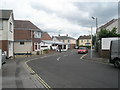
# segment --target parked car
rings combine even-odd
[[[75,49],[78,49],[80,47],[76,46],[75,45]]]
[[[112,42],[111,40],[110,51],[110,57],[109,62],[113,64],[115,64],[113,65],[117,68],[120,68],[120,40],[113,40]]]
[[[6,63],[6,55],[4,51],[2,49],[2,65]]]
[[[86,53],[84,54],[88,53],[88,49],[85,47],[79,47],[78,52],[78,54]]]

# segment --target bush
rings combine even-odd
[[[49,53],[49,51],[50,50],[46,49],[42,51],[45,53]]]

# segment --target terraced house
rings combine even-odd
[[[73,38],[69,36],[68,35],[67,33],[66,36],[62,36],[58,35],[59,36],[53,36],[53,40],[55,41],[59,41],[64,43],[67,44],[68,44],[68,48],[70,49],[74,49],[76,45],[76,39]]]
[[[31,22],[30,21],[22,20],[15,20],[15,25],[14,32],[15,32],[14,36],[15,40],[14,45],[14,53],[20,55],[18,54],[23,54],[21,55],[28,53],[28,54],[35,53],[37,52],[35,51],[40,51],[40,46],[41,38],[42,30],[40,29],[35,25]]]
[[[13,11],[11,10],[0,10],[0,48],[6,52],[7,56],[8,57],[12,57],[13,55],[13,51],[15,50],[13,50],[14,36],[14,20]]]
[[[77,41],[78,41],[78,46],[91,46],[92,44],[91,36],[89,36],[83,35],[85,36],[80,36]]]

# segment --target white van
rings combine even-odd
[[[111,41],[110,50],[110,60],[109,58],[110,63],[114,64],[115,67],[120,68],[120,39],[116,40]]]

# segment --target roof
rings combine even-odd
[[[83,35],[85,36],[81,36],[77,39],[91,39],[91,36],[89,36]]]
[[[64,45],[69,45],[66,43],[58,41],[46,40],[42,40],[42,42],[49,44],[53,44]]]
[[[105,24],[99,27],[98,29],[102,29],[107,27],[116,21],[117,21],[117,19],[113,19],[111,20]]]
[[[0,19],[7,20],[9,19],[11,14],[13,11],[11,10],[0,10]]]
[[[42,35],[41,39],[44,40],[52,40],[52,39],[48,33],[47,32],[43,32]]]
[[[68,39],[77,40],[73,38],[72,37],[64,36],[57,36],[59,37],[55,36],[58,40],[70,40]]]
[[[35,25],[31,22],[27,20],[14,20],[15,25],[14,26],[15,30],[27,30],[40,31],[42,32],[42,30],[40,29]]]

